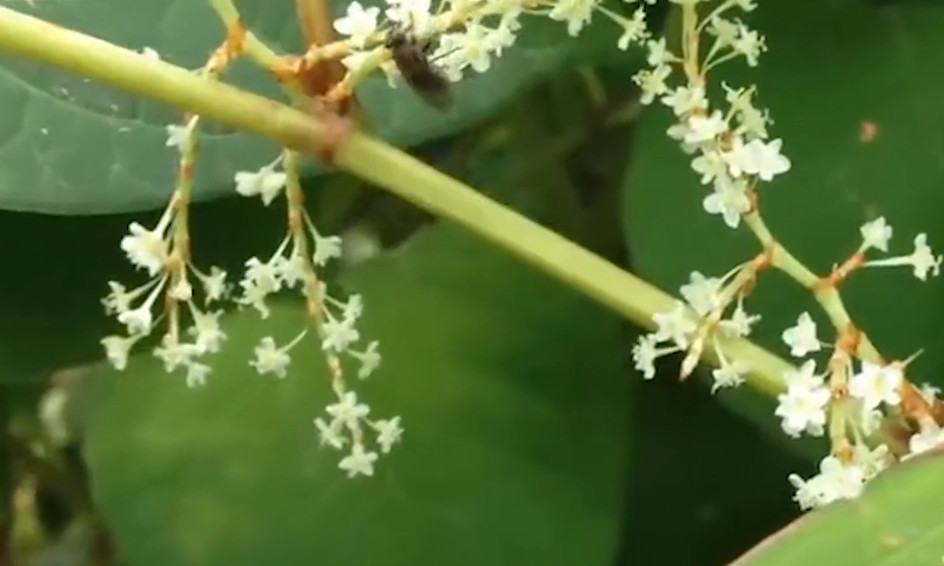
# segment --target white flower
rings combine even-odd
[[[667,49],[665,37],[662,37],[658,39],[648,41],[646,45],[647,49],[647,63],[652,67],[656,67],[669,64],[680,60]],[[637,8],[637,12],[642,12],[642,8]]]
[[[639,336],[632,349],[632,357],[634,361],[635,367],[638,371],[642,372],[645,379],[652,379],[655,375],[654,361],[658,358],[659,352],[657,346],[658,340],[654,334],[646,334]]]
[[[385,11],[386,18],[392,22],[409,25],[416,34],[420,37],[424,37],[428,34],[431,18],[431,0],[387,0],[388,7]]]
[[[774,176],[787,172],[791,166],[789,159],[782,155],[780,151],[783,140],[777,139],[767,142],[760,139],[754,139],[744,145],[740,137],[734,137],[732,143],[731,150],[723,155],[728,163],[731,176],[738,177],[743,174],[756,175],[763,181],[771,181]]]
[[[147,289],[147,285],[139,287],[129,292],[122,284],[114,281],[109,281],[108,284],[110,291],[108,295],[101,300],[106,314],[123,313],[131,308],[131,303]]]
[[[739,29],[737,24],[724,18],[717,16],[713,16],[705,30],[716,38],[718,48],[722,48],[733,44],[739,35]]]
[[[737,306],[728,319],[724,319],[719,322],[720,328],[731,335],[739,337],[745,337],[750,334],[752,325],[761,320],[761,315],[750,315],[743,309],[743,298],[739,298]]]
[[[344,305],[343,318],[346,320],[355,321],[363,314],[363,303],[362,296],[358,294],[353,294],[348,297],[348,301]]]
[[[316,235],[315,240],[315,251],[313,257],[313,263],[317,266],[324,266],[330,259],[340,257],[343,249],[342,244],[342,240],[340,236],[325,236]]]
[[[130,350],[140,337],[140,335],[127,337],[114,335],[107,336],[100,341],[105,350],[107,359],[115,369],[121,371],[126,368]]]
[[[727,174],[728,167],[726,162],[721,153],[715,150],[706,150],[700,155],[694,158],[691,163],[692,169],[701,175],[701,184],[709,184],[714,180]]]
[[[686,309],[685,304],[680,301],[676,301],[673,309],[667,312],[653,314],[653,320],[657,325],[657,329],[654,334],[656,341],[672,340],[680,349],[687,349],[689,342],[689,336],[696,331],[697,325],[689,319]]]
[[[790,388],[787,393],[778,395],[778,405],[775,411],[775,415],[782,418],[781,427],[787,435],[795,438],[804,432],[814,436],[822,436],[826,418],[825,408],[830,398],[830,392],[825,386],[813,389],[797,388]]]
[[[382,360],[381,354],[377,351],[379,346],[379,342],[373,341],[368,344],[367,349],[363,352],[356,355],[361,363],[358,373],[358,379],[365,379],[371,375],[380,365]]]
[[[152,326],[153,319],[151,311],[151,304],[146,302],[138,308],[120,313],[117,318],[120,323],[126,325],[128,334],[134,336],[141,336],[149,334]]]
[[[385,454],[389,452],[394,444],[400,440],[403,430],[400,426],[400,417],[396,416],[388,420],[379,420],[373,424],[377,432],[377,441],[381,448],[381,452]]]
[[[356,394],[352,391],[348,391],[341,395],[338,402],[326,407],[326,411],[333,419],[338,421],[350,429],[356,429],[359,425],[359,421],[367,416],[371,409],[366,405],[358,402]]]
[[[369,7],[365,9],[360,3],[355,0],[348,5],[345,17],[340,18],[334,21],[333,27],[341,35],[349,36],[351,41],[355,47],[362,47],[366,41],[377,29],[377,20],[380,10],[376,7]]]
[[[132,222],[129,227],[130,235],[124,236],[121,241],[121,249],[125,251],[130,262],[136,267],[146,269],[151,277],[156,275],[163,270],[167,257],[167,243],[164,239],[164,232],[166,225],[163,221],[152,231],[145,228],[137,222]]]
[[[791,474],[788,479],[797,490],[794,500],[798,502],[802,509],[821,507],[840,499],[852,499],[861,494],[865,481],[865,470],[857,464],[844,465],[837,457],[829,455],[820,462],[820,473],[812,478],[805,481],[795,474]]]
[[[720,388],[731,387],[736,387],[745,382],[743,375],[747,368],[741,363],[736,361],[731,363],[724,363],[718,368],[712,371],[713,383],[711,390],[712,395]]]
[[[257,309],[263,318],[268,317],[269,311],[263,300],[270,294],[281,290],[280,269],[281,265],[280,256],[275,256],[271,261],[264,263],[254,256],[246,261],[246,270],[243,278],[239,283],[243,290],[243,295],[236,299],[237,303],[244,305],[250,305]]]
[[[186,278],[182,278],[168,290],[168,295],[176,301],[184,302],[189,301],[192,297],[193,291],[192,287]]]
[[[269,336],[262,338],[260,344],[254,348],[255,358],[249,362],[261,376],[270,373],[279,378],[284,378],[291,360],[288,351],[298,343],[306,335],[307,331],[302,331],[299,335],[288,344],[280,348],[276,346],[273,338]]]
[[[341,449],[347,441],[342,434],[342,422],[333,419],[329,425],[321,417],[314,419],[314,424],[318,430],[321,445],[328,445],[336,449]]]
[[[193,388],[205,386],[207,377],[211,371],[211,366],[197,362],[192,361],[186,365],[187,372],[186,374],[185,382],[188,388]]]
[[[223,297],[226,291],[226,282],[227,272],[213,265],[208,276],[199,276],[203,285],[205,296],[205,303],[208,303],[219,300]]]
[[[725,174],[716,179],[713,187],[714,191],[703,199],[703,209],[710,214],[720,214],[726,225],[733,229],[739,226],[741,216],[750,210],[752,205],[747,193],[746,185],[741,179],[737,180],[732,179]]]
[[[788,372],[785,376],[787,391],[778,396],[778,405],[774,414],[782,419],[781,426],[785,433],[792,437],[797,437],[804,432],[817,436],[822,435],[826,419],[826,408],[831,396],[829,389],[822,384],[822,378],[812,375],[816,364],[809,360],[799,371]]]
[[[640,102],[645,105],[651,104],[655,98],[668,92],[668,88],[665,81],[671,73],[671,67],[667,65],[663,65],[651,70],[647,69],[641,70],[634,75],[632,79],[641,89]]]
[[[901,401],[899,389],[903,381],[902,369],[892,364],[881,366],[863,360],[860,372],[852,376],[849,386],[850,394],[862,400],[864,407],[868,410],[877,408],[883,403],[892,406],[897,406]]]
[[[221,329],[218,318],[224,313],[221,309],[214,312],[205,312],[195,308],[191,305],[190,311],[194,320],[193,326],[188,329],[188,333],[195,337],[195,344],[202,352],[213,353],[219,351],[220,343],[228,337]]]
[[[171,334],[165,334],[162,338],[161,344],[153,350],[153,354],[162,361],[166,372],[171,372],[180,366],[186,366],[192,363],[195,358],[204,352],[195,344],[178,342]]]
[[[167,138],[165,144],[166,147],[183,147],[187,140],[189,135],[190,128],[186,125],[170,124],[166,124],[165,129],[167,134]]]
[[[815,360],[807,360],[804,364],[797,369],[792,369],[784,373],[784,380],[787,387],[796,387],[809,389],[813,389],[822,386],[824,382],[823,377],[816,374],[816,367]]]
[[[645,19],[645,11],[641,8],[636,8],[631,19],[622,20],[623,32],[618,40],[617,45],[618,49],[626,51],[630,43],[642,40],[648,36],[648,32]],[[665,62],[665,43],[662,39],[661,52],[655,52],[650,44],[650,54],[648,60],[651,66],[656,67]]]
[[[720,110],[715,110],[710,116],[693,115],[688,118],[687,123],[688,130],[684,137],[684,142],[693,145],[711,141],[728,130],[728,125],[723,116]]]
[[[863,241],[862,252],[870,248],[875,248],[884,252],[888,252],[888,245],[893,233],[892,227],[887,224],[884,217],[880,217],[872,221],[866,223],[861,226],[860,231]]]
[[[707,278],[698,271],[695,271],[690,273],[690,283],[683,285],[680,289],[680,293],[698,314],[704,316],[721,307],[721,299],[720,294],[723,284],[722,278]]]
[[[933,276],[938,276],[940,272],[940,268],[943,257],[941,255],[935,256],[927,243],[927,236],[924,232],[916,236],[914,240],[915,249],[910,255],[869,261],[864,265],[875,266],[891,266],[908,265],[913,267],[913,275],[922,281],[926,281],[929,273]]]
[[[369,451],[365,451],[361,444],[355,443],[352,447],[352,452],[340,461],[339,468],[347,472],[349,478],[359,475],[372,476],[374,472],[373,463],[377,460],[378,456],[375,452]]]
[[[453,72],[461,75],[461,70],[468,66],[479,73],[483,73],[490,69],[492,44],[495,39],[488,28],[478,24],[468,23],[465,32],[449,34],[452,39],[453,45],[446,46],[441,43],[441,49],[449,49],[449,51],[442,51],[442,56],[449,56],[449,65],[454,68]],[[500,48],[500,44],[495,46]],[[434,58],[438,56],[434,54]]]
[[[590,23],[593,10],[596,5],[596,0],[556,0],[555,4],[548,15],[553,20],[567,22],[567,28],[569,36],[577,36],[584,26]]]
[[[293,250],[291,255],[287,260],[279,262],[276,266],[279,278],[286,288],[292,288],[297,284],[305,280],[309,274],[309,266],[306,258],[297,250]]]
[[[934,276],[939,275],[940,267],[942,260],[941,254],[935,257],[931,249],[927,243],[927,235],[923,233],[917,235],[914,241],[915,250],[910,257],[911,263],[914,268],[914,276],[921,280],[925,281],[929,272]]]
[[[662,97],[661,101],[666,105],[672,108],[675,115],[680,117],[693,112],[707,109],[708,103],[704,88],[700,86],[691,86],[693,87],[680,86],[668,94]]]
[[[807,311],[798,316],[797,324],[793,327],[789,328],[782,333],[782,339],[787,345],[791,347],[791,355],[798,357],[802,357],[811,352],[819,351],[822,347],[816,335],[816,325]]]
[[[329,320],[324,323],[322,327],[324,336],[322,342],[322,349],[327,352],[343,353],[354,343],[358,341],[360,337],[358,330],[354,326],[354,321],[347,319],[340,320]]]
[[[739,32],[737,38],[733,41],[732,46],[733,50],[744,55],[749,66],[756,66],[758,63],[758,58],[761,53],[766,50],[764,38],[755,31],[749,29],[744,24],[739,22],[738,24]]]
[[[285,186],[287,179],[286,173],[273,170],[275,166],[267,165],[254,172],[242,171],[237,172],[234,177],[237,193],[243,196],[250,197],[259,195],[264,205],[268,206],[279,194]]]

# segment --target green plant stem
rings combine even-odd
[[[76,73],[148,98],[154,99],[268,138],[306,154],[338,142],[334,165],[389,191],[430,212],[454,222],[556,278],[638,324],[652,329],[652,314],[672,308],[674,298],[611,263],[385,143],[353,130],[337,140],[337,129],[328,121],[260,96],[194,74],[185,69],[160,61],[151,60],[133,51],[43,21],[0,6],[0,49]],[[764,394],[773,395],[783,390],[781,375],[792,365],[745,339],[724,340],[724,350],[731,358],[740,360],[749,368],[748,383]]]

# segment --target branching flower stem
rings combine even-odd
[[[654,314],[669,309],[674,303],[674,298],[611,263],[385,143],[357,131],[350,131],[339,141],[328,117],[314,116],[266,98],[194,74],[190,71],[77,32],[59,27],[8,8],[0,7],[0,50],[38,61],[106,83],[120,89],[173,105],[184,110],[273,140],[284,146],[308,155],[336,141],[335,166],[374,184],[430,212],[454,222],[579,291],[637,324],[652,328]],[[724,345],[725,354],[744,363],[749,384],[762,393],[772,397],[783,390],[781,377],[792,365],[751,342],[740,338],[727,338]],[[253,44],[247,35],[246,46]]]
[[[772,266],[783,272],[810,292],[826,314],[840,338],[836,345],[844,345],[849,351],[835,353],[840,357],[855,357],[877,364],[888,363],[865,333],[856,326],[843,301],[838,286],[850,271],[862,264],[862,255],[858,253],[828,276],[822,277],[816,274],[785,248],[775,237],[764,221],[759,211],[755,192],[752,210],[743,216],[744,222],[770,257]],[[699,61],[698,51],[701,29],[716,12],[706,17],[699,26],[696,4],[692,3],[682,4],[682,29],[681,46],[683,57],[683,70],[690,86],[705,86],[707,72],[721,60],[710,61],[713,51],[703,64]],[[930,418],[932,407],[909,380],[903,379],[900,389],[903,413],[911,417]],[[845,437],[843,407],[838,407],[831,414],[830,423],[832,443],[835,450],[844,445],[839,440]],[[846,391],[845,371],[832,371],[831,386],[836,396]],[[691,353],[686,360],[688,367],[695,365]]]

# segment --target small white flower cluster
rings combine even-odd
[[[168,329],[154,353],[163,363],[166,371],[172,372],[179,368],[185,368],[187,385],[193,387],[204,385],[210,370],[209,366],[199,361],[201,356],[218,351],[226,335],[220,328],[218,320],[223,311],[207,309],[210,305],[223,299],[227,292],[226,271],[212,266],[207,274],[172,252],[171,234],[176,216],[176,202],[172,201],[154,228],[149,229],[136,222],[130,224],[129,233],[121,240],[121,246],[132,265],[147,272],[150,280],[130,290],[119,282],[109,281],[110,292],[102,300],[106,314],[114,315],[126,328],[128,334],[107,336],[101,340],[108,359],[116,369],[124,370],[131,349],[140,340],[151,334],[156,321],[154,312],[159,298],[165,299],[160,306],[168,305],[173,314]],[[193,323],[185,332],[192,340],[186,341],[180,333],[179,305],[186,305]],[[191,277],[195,279],[204,294],[201,306],[194,298],[194,288]]]
[[[894,461],[887,445],[876,440],[885,416],[900,414],[905,362],[877,364],[862,360],[856,372],[853,360],[837,347],[825,373],[817,373],[815,360],[807,359],[799,369],[787,372],[785,376],[786,391],[779,395],[775,415],[781,418],[781,427],[787,435],[797,439],[803,434],[823,436],[828,420],[833,451],[821,461],[819,474],[807,481],[792,473],[789,479],[796,489],[795,499],[803,509],[822,506],[839,499],[855,498],[861,493],[864,485]],[[817,337],[816,325],[809,313],[799,315],[796,325],[784,331],[782,338],[796,358],[822,350],[823,345]],[[933,420],[928,419],[909,440],[909,457],[928,450],[944,443],[944,433]],[[930,390],[923,393],[929,403],[935,403],[935,392]]]
[[[147,272],[150,280],[130,290],[119,282],[109,281],[110,292],[102,301],[106,311],[126,327],[127,334],[108,336],[101,340],[110,363],[118,370],[125,369],[132,346],[152,333],[157,323],[166,317],[166,331],[154,352],[169,373],[183,367],[188,387],[204,386],[212,368],[201,360],[204,355],[218,352],[227,336],[218,323],[223,309],[209,310],[210,305],[230,298],[240,307],[252,307],[265,319],[271,314],[265,300],[279,291],[297,289],[306,300],[307,311],[317,331],[331,376],[331,388],[339,400],[326,408],[332,421],[314,420],[323,443],[339,449],[347,445],[349,434],[352,451],[338,465],[351,476],[372,474],[377,454],[365,448],[365,431],[373,431],[381,452],[386,454],[402,435],[399,416],[386,420],[368,420],[369,409],[350,391],[344,378],[343,358],[357,363],[357,378],[367,379],[382,363],[377,340],[358,348],[361,337],[356,325],[364,310],[362,297],[355,293],[343,301],[329,294],[317,271],[342,253],[341,237],[321,235],[304,209],[296,171],[280,171],[283,156],[253,172],[241,171],[234,174],[236,193],[249,197],[259,196],[266,207],[284,191],[289,207],[287,235],[267,261],[254,256],[245,262],[245,271],[234,297],[223,270],[212,266],[206,274],[190,262],[187,208],[198,117],[193,117],[183,126],[168,126],[168,146],[180,148],[181,160],[180,185],[154,228],[147,228],[134,221],[120,244],[132,266]],[[271,335],[262,338],[248,364],[260,374],[286,378],[291,360],[290,352],[309,335],[305,328],[281,347]],[[195,300],[195,286],[202,291],[202,301]],[[187,313],[192,324],[182,332]]]
[[[379,44],[395,27],[412,34],[421,45],[433,37],[438,37],[438,46],[427,55],[429,59],[452,82],[460,81],[466,68],[482,73],[490,68],[492,58],[502,56],[503,50],[514,44],[520,25],[518,19],[523,10],[523,2],[519,0],[449,0],[444,11],[433,14],[431,0],[387,0],[382,22],[380,7],[365,7],[355,0],[348,5],[344,16],[334,21],[334,30],[347,38],[353,50],[341,61],[351,73],[359,74],[370,70],[379,63],[392,87],[399,72],[393,63],[378,57],[379,51],[368,49],[369,44]],[[462,31],[446,32],[462,21]]]
[[[808,480],[804,480],[795,473],[787,477],[796,490],[794,499],[803,510],[820,507],[841,499],[854,499],[862,493],[865,483],[873,478],[886,468],[889,460],[886,446],[882,445],[871,451],[863,445],[857,445],[850,460],[846,462],[835,456],[829,455],[820,462],[819,473]]]
[[[381,453],[385,454],[389,452],[394,444],[400,440],[403,430],[400,426],[400,416],[385,420],[369,420],[370,407],[358,402],[354,392],[345,392],[339,396],[338,402],[327,407],[326,412],[330,418],[328,422],[319,417],[313,420],[320,434],[321,444],[340,450],[344,448],[350,437],[351,445],[351,452],[339,462],[339,468],[347,472],[350,478],[358,475],[373,476],[373,464],[378,458],[377,452],[366,449],[363,440],[363,431],[365,426],[375,431],[376,441]]]
[[[713,38],[712,46],[700,64],[698,76],[688,75],[684,85],[672,88],[666,83],[676,68],[684,69],[689,54],[676,55],[668,50],[664,39],[648,42],[648,68],[642,70],[633,77],[641,92],[641,103],[650,104],[657,99],[672,110],[678,121],[666,133],[679,142],[685,154],[694,155],[690,166],[700,175],[702,185],[712,185],[712,192],[702,200],[706,213],[720,215],[728,226],[735,229],[740,223],[741,216],[753,209],[751,194],[759,181],[769,181],[790,169],[791,161],[781,153],[782,143],[780,139],[769,140],[767,126],[771,121],[767,112],[759,110],[753,103],[756,87],[734,89],[724,84],[728,111],[711,110],[704,83],[707,71],[728,60],[743,57],[751,65],[756,65],[759,54],[765,50],[764,38],[738,20],[726,19],[723,15],[733,9],[754,10],[754,2],[729,0],[722,3],[698,26],[698,30]]]
[[[789,171],[792,162],[781,153],[782,140],[770,138],[767,128],[772,122],[768,113],[753,105],[757,87],[735,88],[722,84],[728,109],[712,109],[705,92],[708,72],[726,61],[742,58],[753,67],[766,47],[764,38],[738,18],[725,17],[735,10],[750,11],[756,8],[754,0],[720,0],[700,19],[697,8],[707,0],[671,0],[682,7],[681,53],[671,53],[664,39],[647,41],[649,67],[639,71],[633,79],[641,91],[641,103],[648,105],[657,100],[671,109],[677,121],[666,132],[692,158],[691,167],[713,191],[702,201],[706,213],[720,215],[727,226],[737,229],[743,216],[755,210],[757,186]],[[817,372],[816,360],[809,359],[783,376],[784,388],[775,410],[785,433],[792,437],[829,435],[833,451],[820,463],[820,473],[807,481],[794,474],[788,478],[797,490],[795,498],[803,508],[818,507],[839,499],[857,497],[866,482],[893,462],[944,444],[944,432],[925,408],[905,415],[904,396],[912,391],[903,374],[907,362],[876,363],[860,358],[855,330],[843,330],[824,372]],[[687,303],[677,301],[671,310],[653,315],[656,330],[639,338],[633,349],[634,366],[649,380],[655,375],[654,361],[661,356],[686,350],[681,369],[682,378],[688,376],[701,358],[705,345],[710,344],[719,367],[713,372],[713,390],[742,384],[747,368],[724,355],[723,337],[746,337],[759,317],[746,314],[742,305],[759,270],[776,264],[776,248],[770,246],[759,257],[720,278],[707,278],[695,271],[680,293]],[[908,266],[921,281],[939,274],[943,257],[932,252],[925,234],[917,234],[911,254],[867,261],[865,253],[872,249],[887,253],[893,230],[882,217],[861,226],[862,243],[854,255],[820,282],[834,288],[852,271],[861,267]],[[781,334],[793,357],[804,358],[823,349],[810,313],[801,313],[796,324]],[[904,415],[917,426],[909,429],[908,451],[898,448],[894,454],[878,437],[887,415]],[[766,246],[771,237],[762,223],[751,227]],[[680,86],[669,87],[669,79],[675,71],[684,77]],[[700,51],[700,39],[707,38],[710,47]],[[932,394],[926,394],[929,406],[939,403]],[[723,315],[731,305],[737,305],[727,319]]]
[[[672,309],[666,312],[656,313],[653,317],[656,327],[655,331],[639,337],[632,351],[635,368],[643,373],[645,379],[652,379],[655,374],[655,362],[659,357],[682,351],[688,351],[688,355],[682,363],[682,377],[689,375],[699,360],[706,344],[710,344],[720,365],[712,372],[714,383],[712,390],[740,385],[747,369],[741,362],[729,359],[725,354],[719,339],[725,337],[746,337],[751,333],[752,327],[762,317],[746,313],[744,306],[743,282],[734,280],[751,269],[749,265],[736,268],[721,278],[707,277],[698,272],[691,273],[689,283],[681,287],[680,292],[687,302],[677,301]],[[723,315],[733,303],[733,308],[727,317]]]
[[[861,265],[868,267],[885,267],[906,266],[911,268],[915,277],[922,281],[926,281],[929,275],[937,277],[940,273],[940,267],[944,256],[934,254],[927,241],[926,233],[919,233],[913,240],[914,249],[910,254],[874,260],[866,261]],[[863,225],[860,229],[863,241],[857,253],[862,254],[873,248],[888,253],[888,245],[893,233],[892,227],[887,224],[884,217],[880,217]]]
[[[284,290],[298,289],[307,301],[309,313],[317,313],[321,348],[327,358],[337,402],[327,407],[330,423],[318,418],[313,421],[321,438],[321,444],[340,450],[350,441],[351,452],[339,462],[339,467],[351,477],[358,475],[371,476],[378,454],[365,448],[365,430],[374,431],[381,453],[387,453],[402,434],[399,417],[383,420],[369,420],[370,407],[357,401],[356,393],[347,389],[339,356],[345,356],[358,364],[357,377],[365,380],[379,367],[381,360],[378,341],[372,341],[362,348],[354,347],[362,338],[356,325],[364,310],[362,297],[358,294],[350,295],[345,301],[328,294],[326,285],[317,277],[316,269],[324,267],[330,260],[341,257],[343,247],[341,237],[321,235],[305,209],[299,206],[290,216],[300,219],[299,225],[290,229],[273,254],[265,262],[254,256],[247,261],[244,275],[239,284],[241,292],[234,300],[242,307],[249,306],[257,310],[263,319],[271,314],[265,300],[270,296]],[[238,193],[249,198],[258,195],[266,206],[286,188],[287,172],[275,170],[280,158],[254,172],[238,172],[235,177]],[[249,362],[260,375],[271,374],[280,379],[286,377],[291,360],[290,351],[306,337],[309,330],[305,329],[285,345],[279,347],[271,336],[264,337],[254,351],[254,358]]]
[[[837,499],[857,496],[867,481],[883,470],[892,459],[886,446],[873,440],[887,414],[897,414],[900,409],[904,362],[880,365],[864,360],[859,362],[857,372],[851,355],[840,356],[838,348],[826,372],[818,373],[815,359],[806,359],[799,368],[783,375],[785,390],[779,397],[775,412],[785,433],[794,439],[802,435],[823,436],[830,418],[840,424],[839,430],[849,432],[852,438],[831,438],[834,444],[852,446],[841,459],[835,452],[821,462],[821,473],[808,481],[793,475],[789,478],[797,489],[796,500],[805,508],[824,505]],[[741,264],[723,277],[706,277],[697,271],[690,274],[690,282],[679,289],[685,302],[677,301],[672,309],[652,316],[657,330],[639,338],[633,349],[635,366],[647,380],[655,376],[655,360],[661,356],[683,351],[689,352],[682,364],[682,377],[690,373],[701,356],[705,343],[710,343],[720,364],[713,372],[713,390],[741,385],[746,366],[725,356],[720,338],[728,336],[747,337],[760,316],[746,314],[744,300],[758,263]],[[938,274],[942,258],[931,251],[923,233],[914,238],[915,250],[909,254],[891,258],[866,261],[864,254],[872,248],[887,252],[893,230],[882,217],[861,226],[862,242],[848,269],[866,266],[909,266],[919,280]],[[798,316],[797,323],[781,334],[793,357],[804,358],[827,347],[818,339],[816,323],[807,311]],[[944,431],[932,420],[926,420],[910,438],[908,457],[944,443]],[[733,305],[731,313],[725,318],[724,313]],[[935,401],[933,391],[928,402]]]
[[[805,481],[793,474],[789,479],[797,490],[795,499],[803,509],[825,505],[837,499],[857,497],[866,482],[879,473],[893,460],[886,445],[880,443],[874,448],[872,439],[879,430],[886,415],[899,414],[903,388],[906,384],[903,372],[905,363],[878,364],[862,360],[856,373],[851,356],[842,356],[837,349],[825,374],[817,374],[815,360],[806,360],[799,369],[785,374],[786,391],[779,396],[775,414],[782,419],[781,425],[786,435],[797,437],[804,433],[815,436],[823,436],[828,417],[841,425],[840,431],[852,431],[852,453],[843,458],[831,453],[821,462],[819,475]],[[849,270],[864,266],[909,266],[916,278],[925,281],[929,275],[939,275],[942,256],[932,253],[925,234],[915,236],[913,253],[884,259],[866,261],[864,254],[871,249],[887,252],[893,230],[882,216],[860,227],[862,241],[856,253],[845,267]],[[805,312],[798,317],[796,324],[782,333],[782,339],[794,357],[802,358],[823,349],[824,345],[818,338],[816,325],[809,313]],[[944,432],[932,418],[924,418],[919,421],[919,430],[911,435],[905,459],[944,444]],[[935,404],[937,391],[926,387],[922,393],[928,403]],[[850,442],[844,437],[830,439],[835,447]]]
[[[393,29],[406,29],[422,43],[438,37],[436,48],[427,54],[429,59],[451,82],[459,82],[467,68],[482,74],[491,67],[491,62],[514,44],[521,26],[521,14],[543,15],[566,24],[569,35],[576,36],[590,23],[594,11],[603,15],[624,29],[616,46],[625,51],[631,43],[641,43],[650,37],[647,27],[644,8],[640,5],[629,18],[605,8],[599,0],[445,0],[433,14],[431,0],[387,0],[382,19],[380,7],[365,7],[356,0],[347,5],[345,15],[335,20],[333,29],[346,38],[351,50],[341,61],[352,75],[362,75],[379,65],[391,86],[395,86],[395,79],[399,72],[395,64],[383,57],[379,46]],[[656,0],[625,0],[631,3],[655,5]]]

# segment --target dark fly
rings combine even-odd
[[[404,27],[398,27],[390,31],[384,44],[391,51],[392,57],[404,80],[409,86],[429,104],[443,112],[448,110],[452,102],[449,79],[430,61],[431,42],[427,40],[419,40],[412,31]]]

